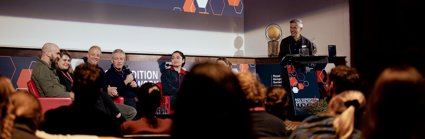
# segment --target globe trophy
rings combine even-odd
[[[282,32],[280,26],[276,24],[271,24],[267,26],[265,30],[265,34],[268,40],[268,56],[271,57],[278,57],[279,49],[279,39],[281,38]]]

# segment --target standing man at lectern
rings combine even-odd
[[[301,35],[301,30],[303,29],[303,25],[302,20],[298,19],[293,19],[289,21],[290,25],[290,30],[291,36],[289,36],[281,40],[279,56],[280,60],[284,57],[288,55],[290,55],[299,54],[303,56],[310,55],[314,55],[316,52],[316,48],[314,44],[308,39]],[[282,81],[282,85],[285,89],[288,92],[292,92],[291,90],[288,72],[288,68],[291,68],[286,65],[290,63],[281,63],[283,67],[283,69],[281,75]],[[295,110],[290,108],[288,114],[289,112],[288,118],[291,119],[296,120],[300,120],[302,119],[298,119],[295,115]],[[289,107],[293,107],[291,102]],[[299,51],[303,48],[303,52]],[[290,93],[290,96],[292,96],[292,93]]]
[[[301,31],[303,27],[303,25],[302,20],[298,19],[293,19],[291,20],[290,21],[290,30],[291,36],[289,36],[283,39],[282,40],[280,44],[280,49],[279,56],[280,60],[287,55],[298,54],[300,54],[300,50],[303,46],[309,49],[308,55],[314,55],[316,50],[316,48],[312,42],[308,39],[301,35]],[[290,91],[290,87],[288,78],[288,74],[286,64],[288,63],[281,63],[283,67],[282,76],[281,74],[282,80],[282,85],[288,92]]]
[[[280,59],[289,54],[299,54],[300,52],[299,53],[300,50],[303,46],[308,48],[309,50],[309,55],[314,55],[316,52],[316,48],[314,44],[308,39],[301,35],[301,31],[303,27],[303,25],[302,20],[298,19],[294,19],[290,20],[290,30],[291,36],[289,36],[281,40],[280,47],[279,57]]]

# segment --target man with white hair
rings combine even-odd
[[[280,44],[279,58],[281,59],[287,55],[300,54],[300,51],[302,47],[308,48],[309,52],[308,56],[309,55],[314,55],[316,50],[316,48],[314,44],[308,39],[301,35],[301,33],[303,26],[302,20],[298,19],[294,19],[290,20],[290,30],[291,36],[289,36],[283,39],[282,40]],[[282,86],[287,90],[285,91],[290,92],[290,87],[288,73],[286,65],[283,69],[281,76],[282,78]]]
[[[291,36],[289,36],[281,40],[280,47],[279,58],[281,58],[289,54],[297,54],[301,53],[299,52],[302,47],[307,47],[309,50],[309,55],[314,55],[316,50],[315,46],[310,40],[300,34],[303,28],[303,25],[302,20],[298,19],[294,19],[290,20],[290,30]]]
[[[112,62],[110,69],[106,72],[105,77],[106,77],[105,81],[109,88],[114,87],[116,88],[114,90],[108,89],[108,94],[112,97],[123,96],[125,101],[124,104],[136,108],[136,104],[137,100],[135,91],[134,91],[138,86],[134,77],[134,76],[131,71],[125,64],[126,60],[126,56],[125,52],[121,49],[115,49],[112,53],[112,58],[111,62]]]
[[[48,42],[43,45],[42,50],[42,54],[40,58],[37,58],[35,65],[32,70],[32,73],[31,78],[35,83],[38,90],[40,94],[40,96],[47,97],[73,97],[73,93],[71,92],[67,92],[65,86],[61,85],[59,79],[59,78],[56,73],[55,68],[51,67],[58,61],[59,58],[60,50],[57,44],[51,43]]]

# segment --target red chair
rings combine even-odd
[[[28,91],[33,94],[38,98],[40,97],[40,94],[36,86],[34,81],[33,80],[29,80],[27,83]]]
[[[61,106],[67,106],[71,104],[72,104],[72,99],[69,97],[41,97],[39,92],[33,80],[29,80],[27,83],[28,91],[33,94],[37,97],[40,103],[42,108],[42,112],[44,113],[49,110],[57,108]]]
[[[113,100],[114,102],[115,103],[120,104],[124,104],[124,98],[121,96],[119,96]]]
[[[173,112],[171,111],[170,102],[170,96],[166,96],[162,95],[162,84],[161,82],[157,82],[156,85],[158,85],[161,93],[162,98],[160,107],[164,110],[164,114],[172,114]]]

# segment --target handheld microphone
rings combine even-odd
[[[166,62],[165,65],[166,67],[171,66],[173,66],[173,64],[169,62]]]
[[[123,68],[123,70],[125,75],[132,74],[132,72],[128,67],[128,65],[124,65]]]

